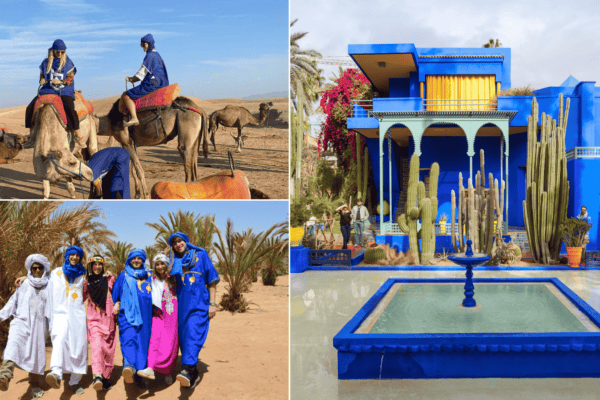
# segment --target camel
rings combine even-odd
[[[261,103],[259,107],[259,114],[260,120],[256,119],[246,108],[242,107],[228,105],[223,109],[213,112],[210,116],[210,126],[209,130],[211,134],[211,138],[210,138],[215,152],[216,148],[214,136],[220,124],[226,127],[237,127],[238,131],[238,136],[231,135],[235,141],[237,146],[236,152],[241,152],[241,149],[244,143],[243,140],[248,136],[242,136],[242,130],[245,125],[253,125],[258,126],[263,124],[266,120],[269,114],[269,110],[273,105],[272,101],[268,103]]]
[[[71,151],[67,132],[59,120],[58,116],[51,105],[44,104],[37,110],[31,136],[35,138],[33,157],[34,170],[36,175],[43,179],[43,199],[48,199],[50,192],[50,182],[54,183],[64,177],[67,181],[67,187],[71,198],[75,198],[75,188],[72,182],[73,177],[85,179],[89,181],[93,181],[93,172],[81,161],[76,158]],[[85,118],[80,125],[80,130],[90,130],[95,124],[92,118]]]
[[[22,148],[22,144],[27,140],[24,136],[16,134],[12,134],[5,131],[5,129],[0,128],[0,163],[18,162],[21,160],[13,160],[15,158]]]
[[[203,137],[204,139],[203,147],[204,157],[208,157],[207,130],[207,115],[194,102],[189,99],[180,96],[174,100],[171,105],[162,107],[158,110],[141,110],[137,112],[140,124],[126,128],[123,121],[124,115],[118,109],[118,99],[114,104],[108,115],[100,118],[99,128],[99,136],[113,136],[121,146],[128,151],[131,157],[136,198],[150,198],[150,193],[146,184],[144,172],[137,153],[137,147],[144,146],[154,146],[169,142],[177,136],[178,140],[178,150],[184,162],[185,178],[186,183],[198,180],[197,168],[199,149]]]

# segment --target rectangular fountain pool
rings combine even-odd
[[[345,379],[524,377],[600,377],[600,315],[555,277],[530,279],[474,279],[477,308],[467,309],[461,306],[465,281],[460,279],[389,279],[334,338],[333,343],[338,352],[338,379]]]

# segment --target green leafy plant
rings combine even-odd
[[[587,232],[591,229],[592,225],[587,223],[586,221],[571,217],[560,224],[559,229],[564,242],[566,247],[582,247],[587,241],[586,236]]]

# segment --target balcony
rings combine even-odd
[[[498,109],[497,99],[427,99],[423,100],[420,96],[411,98],[378,98],[371,100],[355,100],[351,101],[351,113],[350,118],[374,118],[373,112],[384,111],[449,111],[453,112],[474,111],[494,111]]]

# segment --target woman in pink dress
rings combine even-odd
[[[152,327],[148,359],[148,368],[136,372],[140,376],[154,381],[156,372],[165,375],[165,381],[169,386],[173,381],[171,374],[174,369],[178,354],[178,301],[176,295],[176,283],[174,278],[170,276],[171,268],[168,257],[163,254],[159,254],[153,258],[155,272],[152,278],[152,294],[153,310]]]
[[[88,260],[87,273],[87,278],[84,284],[83,301],[89,300],[87,304],[87,335],[91,346],[92,358],[93,388],[97,391],[110,388],[109,379],[113,370],[116,345],[116,317],[113,313],[112,289],[115,281],[114,277],[104,271],[104,258],[96,254]]]

